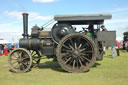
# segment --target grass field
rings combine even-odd
[[[121,52],[121,56],[117,57],[113,59],[111,55],[111,50],[107,50],[105,55],[103,61],[97,61],[95,65],[87,72],[83,73],[68,73],[62,70],[58,64],[57,62],[52,62],[52,59],[42,59],[40,64],[39,67],[40,68],[33,68],[30,72],[24,73],[14,73],[9,71],[8,62],[8,58],[5,56],[0,56],[0,85],[128,85],[128,54],[127,52],[122,50]]]

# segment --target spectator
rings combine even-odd
[[[8,43],[7,45],[8,49],[8,52],[12,52],[10,51],[11,43]]]
[[[116,45],[117,49],[116,47],[117,56],[120,56],[120,51],[119,53],[120,48],[120,44],[117,40]]]
[[[17,42],[15,46],[17,48],[19,48],[19,44]]]
[[[112,58],[115,58],[115,46],[113,44],[112,49]]]
[[[4,46],[4,56],[8,56],[8,48],[6,44]]]
[[[128,41],[126,42],[127,44],[127,53],[128,51]]]
[[[14,44],[10,46],[10,51],[14,50],[15,47]]]
[[[1,43],[0,46],[0,55],[3,55],[4,47]]]

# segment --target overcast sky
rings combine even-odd
[[[42,26],[44,23],[53,18],[54,15],[59,14],[102,14],[107,13],[112,14],[112,19],[110,20],[105,21],[105,25],[108,30],[116,30],[117,32],[117,37],[119,38],[123,37],[123,32],[128,31],[128,0],[0,0],[0,33],[9,32],[18,32],[16,33],[22,34],[22,17],[21,13],[24,12],[28,12],[29,14],[29,34],[31,29],[33,25],[38,24],[36,25]]]

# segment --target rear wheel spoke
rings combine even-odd
[[[39,52],[36,50],[32,50],[32,54],[31,54],[33,59],[31,68],[34,67],[38,66],[38,65],[40,62],[41,57]]]
[[[82,56],[82,58],[90,62],[92,61],[86,57]]]
[[[77,44],[75,42],[75,49],[77,49]]]
[[[80,59],[79,58],[79,62],[82,67],[83,65]]]
[[[30,50],[32,57],[34,53],[34,51],[31,52]]]
[[[75,61],[74,59],[73,64],[73,68],[75,68],[76,59]]]
[[[67,46],[63,44],[63,48],[64,47],[70,50],[71,49]]]
[[[78,47],[80,49],[82,45],[81,43]]]
[[[79,64],[79,63],[78,59],[76,59],[76,64],[78,70]]]
[[[36,54],[36,53],[31,56],[33,57],[38,54]]]
[[[71,57],[70,57],[66,60],[65,64],[67,64],[71,59]]]
[[[71,38],[69,39],[70,41],[72,46],[74,46],[74,45]]]
[[[84,48],[79,50],[81,51],[79,52],[85,51],[83,50],[87,50]]]
[[[84,53],[92,53],[94,51],[84,51]]]
[[[62,53],[61,56],[65,56],[70,55],[69,53]]]
[[[73,50],[74,50],[73,46],[69,45],[69,47]]]

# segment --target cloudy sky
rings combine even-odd
[[[29,34],[31,29],[33,25],[38,24],[36,25],[41,26],[49,20],[53,18],[55,14],[102,14],[107,13],[112,14],[112,19],[110,20],[105,21],[105,25],[108,30],[116,30],[118,39],[122,38],[123,36],[122,32],[128,31],[128,0],[0,0],[0,33],[1,33],[0,35],[3,35],[3,33],[5,33],[4,36],[2,37],[6,36],[6,39],[9,39],[8,34],[12,34],[10,32],[17,35],[18,36],[18,34],[22,35],[22,12],[28,12],[29,14]],[[20,37],[16,37],[18,38]]]

